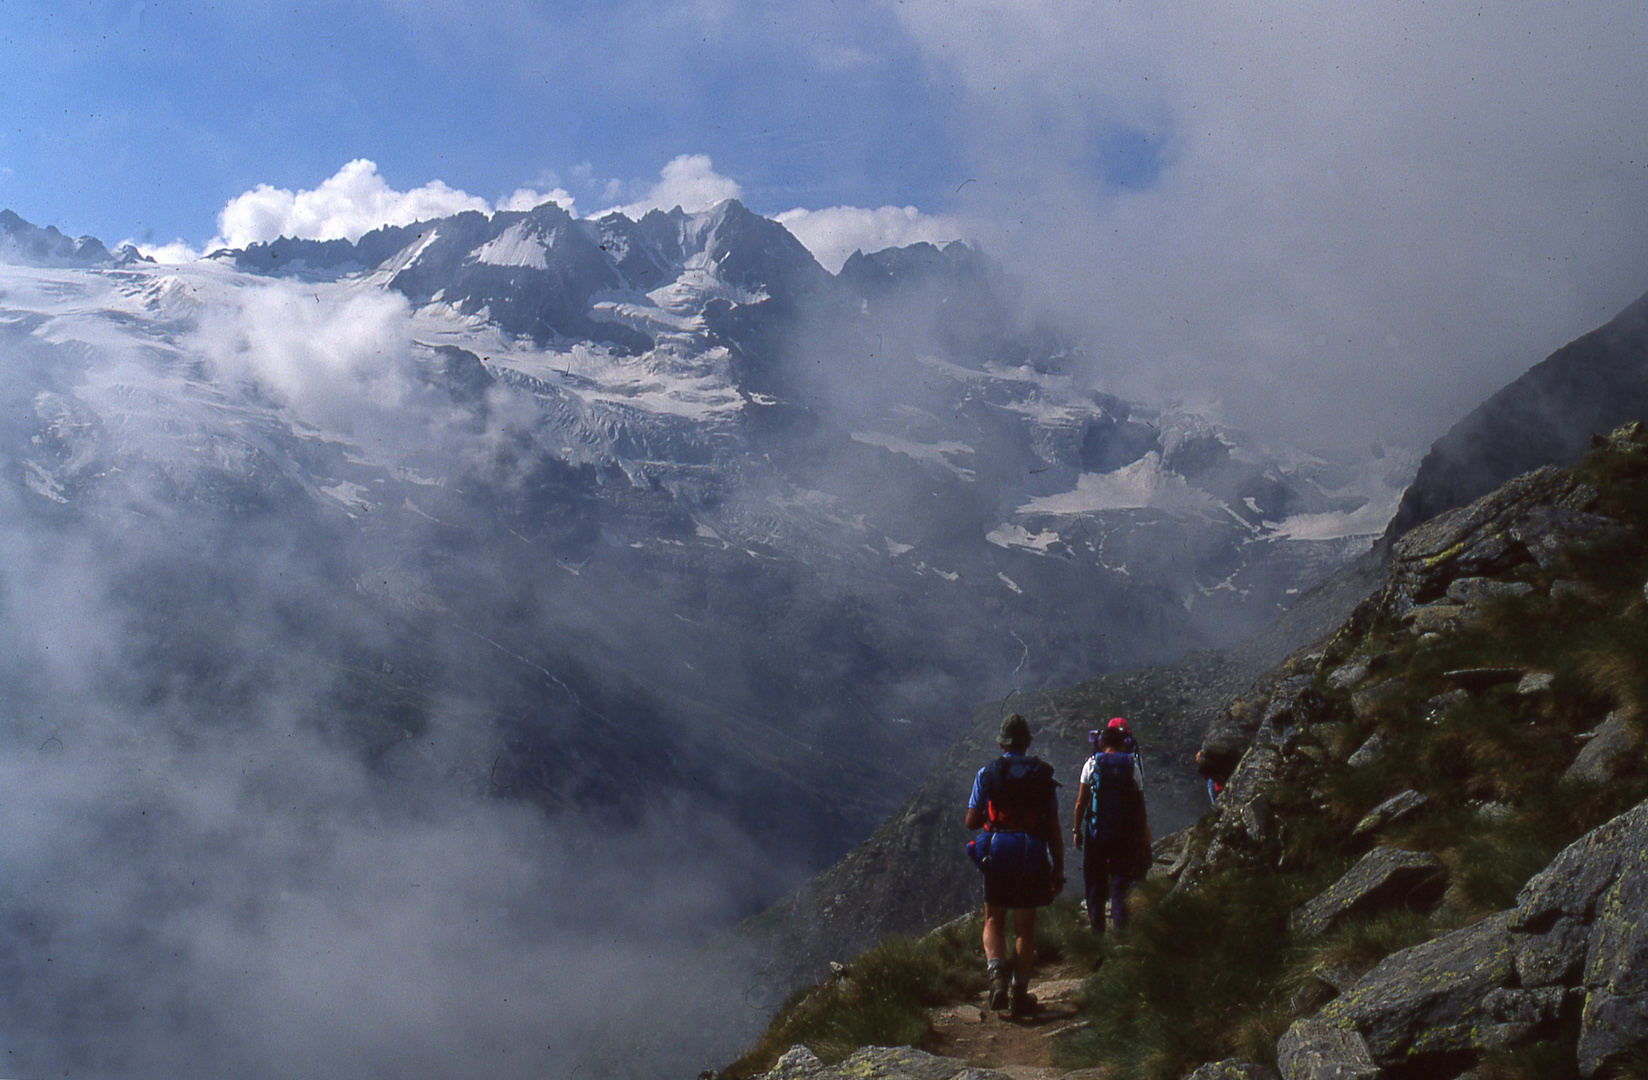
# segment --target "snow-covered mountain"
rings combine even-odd
[[[780,225],[728,201],[706,212],[575,220],[555,205],[380,229],[353,242],[284,240],[163,267],[83,241],[43,245],[20,218],[0,219],[0,343],[7,528],[45,567],[94,576],[122,631],[100,654],[99,694],[188,716],[252,708],[282,685],[288,705],[391,768],[415,759],[552,808],[700,798],[795,857],[829,858],[880,818],[983,695],[1036,688],[1247,634],[1384,527],[1413,465],[1400,454],[1351,465],[1262,445],[1185,410],[1129,404],[1084,382],[1082,359],[1057,331],[1024,319],[1010,281],[974,247],[921,245],[854,257],[832,276]],[[12,693],[51,696],[36,667],[19,662]]]

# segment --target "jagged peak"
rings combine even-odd
[[[69,237],[54,226],[38,227],[9,209],[0,210],[0,260],[35,266],[93,267],[126,265],[133,262],[152,261],[127,243],[111,253],[99,239],[90,235]]]

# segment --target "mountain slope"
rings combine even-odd
[[[1202,821],[1158,842],[1152,879],[1139,888],[1127,930],[1094,938],[1055,908],[1043,949],[1085,973],[1081,1020],[1053,1030],[1057,1067],[1160,1080],[1213,1077],[1507,1078],[1634,1077],[1648,1058],[1648,1014],[1641,988],[1648,947],[1648,784],[1644,579],[1648,574],[1648,430],[1635,423],[1604,437],[1574,470],[1542,467],[1413,530],[1394,546],[1380,585],[1321,647],[1291,657],[1230,702],[1208,733],[1217,737],[1235,715],[1254,716],[1228,787]],[[760,1048],[733,1065],[728,1076],[753,1076],[800,1034],[833,1061],[853,1051],[852,1031],[883,1031],[925,1045],[928,1008],[962,1000],[979,985],[976,956],[948,928],[915,945],[891,943],[854,960],[837,979],[791,1001]],[[860,1053],[835,1068],[799,1049],[768,1078],[795,1075],[831,1080],[878,1059],[889,1077],[961,1076],[963,1063],[917,1054]]]
[[[1421,522],[1481,496],[1516,475],[1546,464],[1567,465],[1577,461],[1594,432],[1606,431],[1648,413],[1648,295],[1644,295],[1603,326],[1566,345],[1486,400],[1431,446],[1388,529],[1389,537],[1399,536]]]

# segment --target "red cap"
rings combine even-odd
[[[1106,728],[1119,728],[1125,731],[1130,729],[1128,723],[1123,717],[1114,717],[1108,723]]]

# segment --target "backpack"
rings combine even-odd
[[[1138,833],[1142,835],[1143,797],[1135,779],[1133,755],[1124,752],[1110,751],[1093,755],[1094,767],[1090,783],[1086,820],[1088,836],[1104,847],[1123,841]]]
[[[1057,825],[1044,820],[1047,807],[1052,803],[1056,786],[1052,767],[1038,758],[1012,758],[1002,755],[985,767],[984,788],[987,799],[987,813],[991,829],[1040,832]]]

